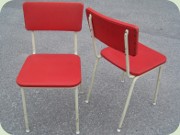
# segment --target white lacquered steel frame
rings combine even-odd
[[[126,115],[127,110],[130,102],[133,91],[135,84],[136,81],[142,76],[146,74],[146,73],[142,75],[138,76],[134,76],[130,74],[130,67],[129,56],[129,52],[128,37],[129,31],[130,30],[126,29],[124,35],[125,54],[126,64],[126,71],[123,71],[122,78],[121,77],[121,82],[124,82],[125,74],[128,78],[132,79],[132,82],[130,87],[129,90],[125,105],[121,117],[117,131],[120,132],[124,119]],[[96,74],[97,66],[99,62],[100,58],[102,58],[102,56],[101,55],[97,53],[97,47],[96,47],[94,34],[92,20],[92,15],[90,14],[88,18],[89,24],[92,40],[94,51],[94,53],[96,57],[96,62],[95,62],[93,71],[91,81],[88,92],[86,101],[84,102],[89,103],[89,100],[91,93],[94,82],[95,74]],[[153,105],[156,105],[157,97],[159,89],[161,73],[162,69],[162,65],[156,68],[159,68],[158,77],[157,81],[156,88],[154,95],[153,101]]]
[[[21,89],[22,100],[23,108],[24,117],[26,132],[30,132],[29,125],[28,116],[26,102],[26,98],[24,88],[29,88],[27,87],[23,87],[19,88]],[[75,104],[76,120],[76,134],[79,134],[80,133],[79,126],[79,107],[78,96],[79,90],[77,89],[81,86],[79,85],[75,87],[68,87],[68,89],[71,88],[75,88]],[[77,41],[77,32],[75,32],[74,35],[74,54],[77,55],[78,55],[78,51],[77,46],[78,46]],[[34,54],[36,53],[35,42],[35,36],[33,30],[32,33],[32,53]],[[30,87],[31,89],[36,87]],[[60,88],[62,88],[61,86]]]
[[[94,82],[94,80],[96,72],[97,66],[99,62],[100,58],[102,58],[102,56],[98,53],[95,40],[96,40],[94,36],[94,34],[92,22],[92,15],[90,14],[88,18],[89,25],[92,39],[93,48],[96,59],[95,64],[93,69],[92,78],[91,76],[91,81],[88,92],[86,101],[84,102],[88,103],[89,101],[89,100],[91,93]]]

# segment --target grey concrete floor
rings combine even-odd
[[[180,66],[180,14],[177,7],[172,3],[167,0],[84,0],[85,8],[89,6],[106,15],[124,21],[138,25],[140,29],[140,41],[148,46],[157,50],[167,56],[167,62],[163,69],[159,94],[156,107],[152,105],[152,99],[156,81],[157,74],[157,70],[152,71],[137,81],[126,117],[122,129],[121,133],[117,133],[116,131],[125,102],[128,90],[130,84],[130,80],[126,78],[125,83],[120,82],[121,71],[106,61],[102,59],[99,64],[91,99],[89,104],[84,103],[90,81],[95,59],[92,49],[90,34],[87,24],[86,18],[84,13],[83,26],[82,30],[79,34],[79,52],[82,62],[82,72],[83,76],[82,89],[85,93],[79,95],[80,125],[80,135],[167,135],[173,132],[177,127],[180,121],[180,74],[179,70]],[[24,29],[22,6],[23,0],[14,0],[4,6],[0,15],[0,121],[4,129],[14,135],[71,135],[75,133],[74,90],[33,89],[26,89],[27,105],[29,115],[30,133],[25,133],[25,128],[24,123],[20,90],[16,83],[16,77],[25,59],[31,52],[31,33]],[[36,32],[37,52],[59,53],[64,52],[70,53],[73,52],[73,35],[66,32],[62,34],[58,32]],[[103,45],[99,43],[100,49]],[[46,0],[49,1],[56,1],[54,0]]]

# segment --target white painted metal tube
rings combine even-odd
[[[78,46],[77,43],[78,45],[77,40],[77,32],[75,32],[74,35],[74,54],[77,55],[78,53],[78,51],[77,46]]]
[[[92,38],[93,42],[92,40],[93,44],[93,46],[96,58],[101,58],[101,55],[98,53],[96,44],[95,39],[96,38]]]
[[[96,58],[101,58],[101,56],[97,51],[96,43],[95,40],[93,27],[92,20],[92,16],[90,13],[88,20],[89,18],[89,23],[91,35],[93,44],[93,47]]]
[[[29,128],[28,117],[27,113],[26,100],[24,90],[22,87],[21,90],[22,100],[23,106],[24,118],[25,122],[26,132],[30,132]]]
[[[99,59],[101,58],[96,58],[96,60],[93,71],[92,75],[91,82],[88,92],[87,98],[85,102],[88,103],[89,101],[89,100],[91,93],[94,82],[95,75],[97,70],[97,66],[99,62]]]
[[[130,66],[129,61],[129,51],[128,40],[128,36],[129,32],[126,28],[125,32],[124,37],[125,51],[126,59],[126,72],[129,78],[130,78],[130,67],[129,64]]]
[[[34,55],[36,53],[35,40],[35,36],[33,30],[32,33],[32,51]]]
[[[159,68],[157,81],[156,88],[154,95],[153,101],[153,105],[156,105],[158,93],[160,84],[160,81],[162,69],[162,64]]]
[[[119,133],[122,126],[124,119],[126,115],[126,114],[129,104],[132,94],[134,86],[136,81],[139,77],[140,76],[138,76],[134,78],[132,82],[128,93],[128,97],[127,97],[125,105],[121,118],[118,129],[117,130]]]
[[[75,92],[75,105],[76,119],[76,134],[79,134],[80,133],[79,128],[79,110],[78,103],[79,105],[78,100],[78,87],[76,87]]]

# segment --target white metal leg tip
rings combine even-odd
[[[29,133],[31,131],[28,129],[26,129],[26,132]]]
[[[85,101],[88,105],[89,101],[88,100]]]
[[[118,129],[117,128],[117,132],[120,132],[122,130]]]
[[[153,103],[153,105],[156,105],[156,103]]]
[[[80,131],[76,131],[76,134],[80,134]]]

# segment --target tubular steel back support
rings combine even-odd
[[[77,55],[78,53],[78,43],[77,32],[74,32],[74,54]],[[36,50],[35,39],[35,35],[33,30],[32,32],[32,53],[35,54],[36,54]]]
[[[86,10],[87,18],[91,13],[92,17],[92,21],[94,33],[94,36],[102,42],[111,47],[119,51],[125,52],[124,39],[124,34],[126,29],[130,30],[129,31],[128,41],[129,45],[129,55],[135,56],[137,54],[138,42],[138,36],[139,30],[137,26],[122,22],[105,16],[97,12],[90,8],[87,8]]]
[[[132,50],[136,50],[137,46],[134,46],[136,49],[131,49],[134,47],[132,46],[129,46],[129,42],[131,42],[131,40],[129,40],[129,29],[121,30],[123,31],[117,31],[117,29],[114,29],[115,32],[119,32],[118,34],[119,38],[117,37],[116,39],[115,35],[111,35],[113,34],[113,31],[111,28],[108,28],[105,25],[109,26],[110,23],[112,27],[113,25],[117,26],[112,28],[119,28],[119,30],[120,30],[122,26],[123,28],[127,27],[128,28],[129,26],[129,24],[121,22],[120,21],[118,26],[118,21],[115,20],[116,22],[116,24],[113,22],[114,20],[106,17],[100,14],[89,8],[85,11],[87,11],[87,15],[90,29],[93,42],[94,50],[97,58],[101,58],[101,57],[97,52],[96,46],[95,43],[95,30],[97,36],[100,32],[102,34],[98,36],[105,35],[106,38],[100,37],[98,39],[109,46],[115,49],[119,48],[124,50],[118,50],[124,52],[126,55],[126,73],[128,77],[132,78],[134,76],[130,75],[130,69],[129,56],[130,52],[128,51]],[[98,25],[98,20],[95,15],[99,15],[99,17],[101,20],[100,22],[104,24],[104,27],[105,28],[101,28],[95,25]],[[118,46],[114,46],[113,41],[116,40],[120,40],[121,38],[121,41],[117,42],[122,45],[122,49],[120,45]],[[111,41],[107,41],[110,44],[106,43],[107,38],[110,40],[111,38]],[[138,29],[134,28],[137,33],[138,35]],[[111,29],[112,31],[112,33],[109,33],[109,30]],[[88,15],[88,9],[89,11],[91,10]],[[90,14],[94,12],[94,15]],[[137,40],[136,38],[133,40]],[[137,52],[133,52],[131,53],[135,53]],[[133,27],[133,26],[134,25],[130,26]],[[94,21],[95,19],[95,23]],[[136,35],[135,37],[137,37]],[[100,27],[100,24],[99,25]],[[124,36],[121,36],[122,35]]]
[[[31,30],[32,32],[32,44],[33,54],[37,53],[36,52],[35,45],[35,36],[33,31],[40,30],[52,30],[71,31],[75,31],[74,38],[74,54],[78,55],[77,54],[77,32],[81,30],[82,26],[83,8],[83,4],[79,3],[72,3],[68,2],[64,3],[60,2],[26,2],[23,4],[24,16],[25,26],[27,30]]]

